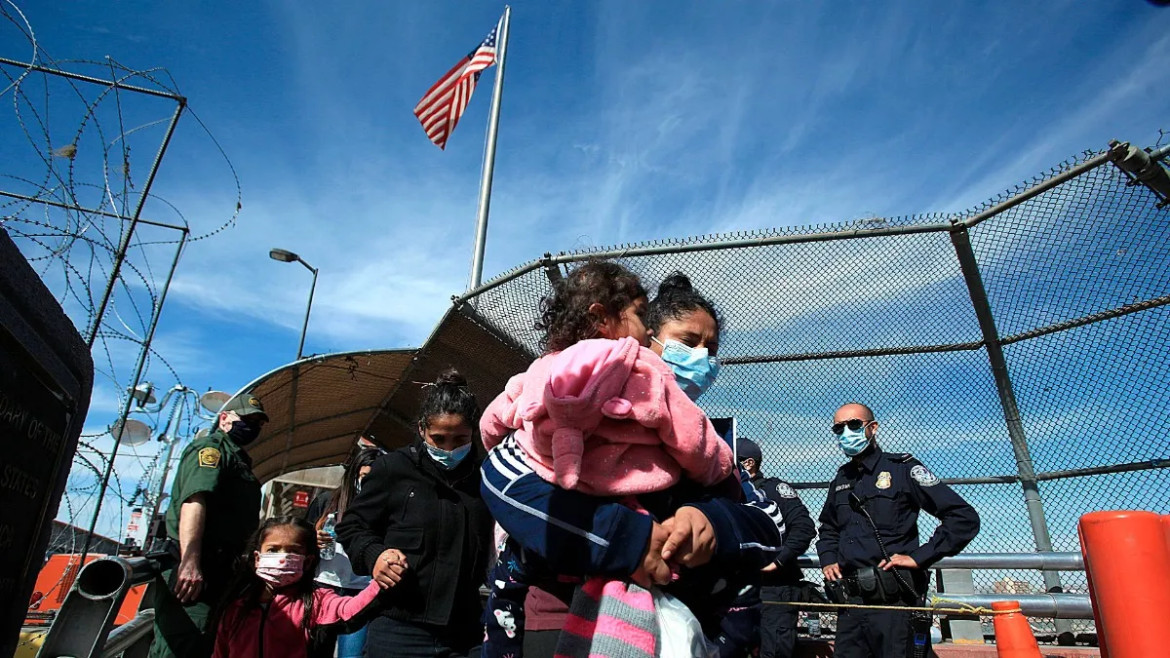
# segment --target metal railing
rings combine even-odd
[[[932,567],[943,590],[931,605],[940,611],[952,610],[959,604],[987,609],[995,601],[1014,600],[1019,602],[1024,615],[1030,617],[1065,619],[1093,619],[1093,614],[1090,596],[1085,593],[1068,593],[1057,591],[1042,593],[1018,593],[974,594],[970,570],[1036,570],[1044,572],[1084,571],[1083,555],[1073,552],[1036,552],[1032,553],[968,553],[942,559]],[[820,569],[820,561],[817,555],[805,555],[798,558],[800,568]],[[964,593],[947,591],[957,589]]]
[[[112,632],[115,619],[128,591],[132,586],[145,583],[155,578],[160,571],[160,563],[154,559],[144,557],[136,558],[107,557],[92,562],[82,567],[74,586],[68,594],[38,654],[38,658],[96,658],[121,654],[131,650],[142,651],[142,641],[151,628],[153,612],[139,614],[135,619]],[[145,655],[130,651],[129,656]]]

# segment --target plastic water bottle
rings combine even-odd
[[[815,613],[807,613],[807,618],[806,616],[808,632],[811,637],[819,637],[821,634],[820,614],[813,612]]]
[[[320,550],[320,556],[321,560],[331,560],[335,556],[336,524],[335,514],[329,514],[326,518],[326,520],[321,529],[332,538],[331,542]]]

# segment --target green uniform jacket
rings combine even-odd
[[[206,521],[202,545],[203,565],[206,578],[214,578],[215,574],[207,573],[206,569],[226,566],[245,549],[247,540],[258,526],[261,501],[260,484],[252,472],[252,459],[222,431],[217,429],[204,437],[193,441],[183,452],[178,466],[166,519],[168,535],[175,540],[179,540],[179,513],[183,503],[196,494],[205,492],[207,500]]]

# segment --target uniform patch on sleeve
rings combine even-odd
[[[218,449],[211,447],[202,448],[198,453],[198,461],[200,467],[213,468],[218,468],[221,458],[221,454]]]
[[[910,473],[912,479],[919,483],[922,487],[931,487],[940,483],[940,479],[922,464],[913,466]]]
[[[789,499],[797,497],[796,491],[788,483],[780,482],[775,487],[776,494],[780,497]]]

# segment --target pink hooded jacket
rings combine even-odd
[[[243,609],[240,600],[230,604],[220,620],[216,634],[213,658],[263,658],[267,656],[286,658],[303,658],[307,656],[310,628],[303,628],[304,606],[300,598],[276,592],[266,611],[261,608]],[[316,627],[350,620],[374,601],[381,589],[377,582],[371,582],[364,590],[352,597],[342,596],[327,588],[315,589],[311,626]]]
[[[535,361],[526,372],[511,378],[502,393],[485,410],[480,425],[484,446],[490,450],[513,432],[535,473],[547,481],[591,495],[618,496],[661,491],[677,483],[682,473],[704,486],[712,486],[733,472],[733,454],[703,413],[677,385],[671,368],[660,357],[631,338],[617,340],[589,339]]]

